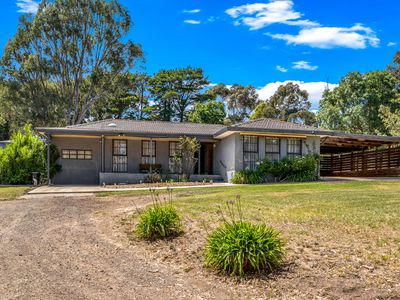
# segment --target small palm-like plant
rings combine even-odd
[[[169,189],[168,191],[169,199],[164,201],[160,199],[159,195],[155,191],[155,190],[150,189],[153,201],[153,205],[142,213],[140,213],[140,218],[139,222],[136,227],[136,232],[139,237],[148,239],[152,239],[163,238],[173,236],[179,234],[181,231],[181,218],[178,213],[176,209],[172,205],[172,191]]]
[[[271,272],[278,268],[283,263],[285,255],[284,242],[280,236],[280,232],[271,227],[267,227],[265,224],[255,225],[249,222],[244,221],[242,217],[240,202],[238,197],[237,205],[237,209],[239,213],[239,220],[235,220],[233,204],[228,205],[232,218],[229,222],[225,217],[223,225],[218,228],[208,236],[205,251],[205,255],[206,265],[222,273],[227,273],[231,275],[238,275],[242,276],[246,273],[256,272],[260,273],[265,272]]]

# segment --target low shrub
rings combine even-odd
[[[263,182],[264,181],[263,177],[261,173],[257,171],[245,170],[240,171],[236,172],[231,180],[232,183],[237,184],[258,184]]]
[[[279,161],[272,163],[269,172],[276,178],[280,181],[302,182],[309,181],[313,181],[318,179],[318,157],[314,155],[307,155],[300,158],[290,158],[286,157]]]
[[[142,213],[140,213],[140,217],[139,222],[136,227],[136,232],[139,237],[149,239],[154,239],[170,237],[179,234],[181,231],[181,218],[176,209],[172,205],[171,201],[172,197],[172,192],[169,192],[169,201],[161,201],[158,195],[152,189],[153,205],[147,209]]]
[[[162,181],[162,178],[160,174],[158,173],[152,173],[148,175],[144,178],[144,182],[147,183],[158,183]]]
[[[256,272],[260,273],[264,272],[268,273],[273,271],[282,265],[285,257],[284,241],[280,236],[280,232],[275,229],[264,224],[255,225],[240,218],[239,220],[224,221],[223,225],[218,228],[208,236],[205,251],[205,261],[206,265],[221,273],[244,276],[243,274]],[[239,217],[241,215],[239,208]]]
[[[279,161],[272,162],[267,160],[262,161],[254,171],[248,170],[244,170],[236,172],[231,181],[233,184],[257,184],[265,182],[266,178],[271,175],[277,180],[280,181],[301,182],[314,181],[318,179],[318,161],[319,159],[317,155],[307,155],[299,158],[293,158],[285,157]]]

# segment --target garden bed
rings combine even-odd
[[[319,298],[395,298],[400,296],[400,286],[398,282],[400,263],[400,228],[397,221],[400,203],[397,196],[400,191],[398,184],[387,182],[353,182],[337,184],[317,183],[290,185],[258,186],[247,186],[208,190],[177,192],[174,203],[184,217],[184,234],[174,239],[162,240],[150,243],[139,239],[131,232],[137,222],[137,215],[129,215],[123,219],[122,226],[137,251],[151,261],[155,261],[189,277],[207,281],[218,287],[222,286],[237,298],[249,299],[264,298],[297,298],[302,299]],[[287,242],[287,258],[282,268],[274,274],[250,275],[242,278],[219,275],[204,267],[203,253],[207,235],[221,223],[218,205],[224,206],[226,201],[235,199],[236,193],[241,195],[246,218],[255,223],[264,222],[281,230]]]
[[[172,187],[193,186],[206,186],[211,185],[214,183],[212,182],[160,182],[158,183],[149,183],[129,184],[124,184],[106,185],[103,187],[108,188],[122,189],[133,188],[151,188],[168,187]]]

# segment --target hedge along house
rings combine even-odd
[[[336,149],[341,146],[334,141],[343,137],[338,133],[310,126],[268,119],[260,119],[230,126],[207,124],[181,123],[154,121],[119,120],[115,119],[64,127],[37,128],[38,132],[46,136],[49,141],[57,146],[60,152],[59,162],[62,166],[62,171],[53,178],[53,184],[93,184],[136,183],[144,180],[148,173],[155,171],[163,173],[170,173],[172,177],[176,176],[175,165],[172,158],[178,153],[179,138],[184,136],[195,138],[201,143],[196,155],[197,161],[191,180],[198,180],[207,179],[229,181],[236,171],[247,169],[254,170],[262,159],[278,160],[286,156],[293,157],[299,157],[308,154],[320,154],[321,142],[325,143],[324,149]],[[367,135],[362,137],[367,140]]]

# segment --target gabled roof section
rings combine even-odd
[[[223,125],[188,123],[184,122],[180,123],[157,121],[129,120],[118,119],[109,119],[105,120],[64,127],[58,127],[36,128],[40,131],[52,134],[75,134],[90,134],[119,134],[148,136],[181,136],[185,135],[192,136],[197,136],[213,138],[213,135],[224,127]]]
[[[217,136],[224,133],[228,131],[239,132],[243,131],[248,132],[259,132],[282,133],[306,134],[325,135],[329,135],[333,133],[332,131],[306,125],[288,122],[273,119],[265,118],[255,120],[237,124],[226,127],[216,134]]]

